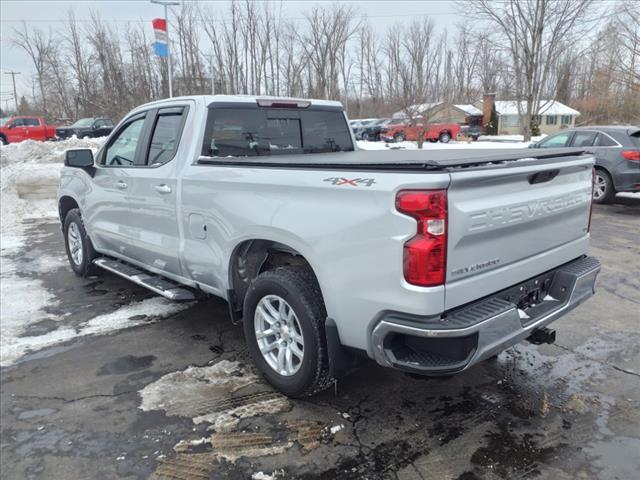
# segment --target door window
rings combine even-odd
[[[161,109],[157,116],[149,148],[147,165],[154,166],[165,164],[175,156],[181,135],[184,111],[183,109],[177,110],[173,109],[164,113]]]
[[[587,131],[576,131],[572,140],[571,145],[575,147],[588,147],[593,145],[597,134],[597,132]]]
[[[39,120],[38,119],[30,118],[27,118],[23,119],[23,125],[26,126],[40,126]]]
[[[556,148],[565,147],[568,141],[572,134],[572,132],[565,132],[549,137],[541,141],[538,148]]]
[[[103,164],[107,166],[132,166],[135,162],[136,151],[141,138],[145,117],[140,117],[131,122],[117,134],[106,150]]]

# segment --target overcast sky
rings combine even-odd
[[[54,31],[65,28],[67,10],[73,7],[78,22],[88,22],[90,10],[97,11],[104,20],[123,27],[129,22],[141,22],[148,26],[150,36],[152,37],[151,19],[163,15],[163,8],[148,1],[130,0],[58,1],[0,0],[0,67],[2,71],[0,88],[3,99],[12,94],[11,76],[5,74],[5,71],[12,70],[22,72],[16,78],[18,96],[25,94],[30,95],[34,69],[27,55],[11,42],[13,29],[21,26],[23,20],[29,24]],[[455,3],[449,0],[409,1],[386,0],[382,1],[363,0],[344,2],[353,6],[357,14],[358,20],[366,16],[377,32],[383,32],[392,24],[398,22],[407,23],[416,18],[428,16],[432,18],[437,28],[451,27],[463,19],[455,11]],[[284,16],[301,22],[303,13],[324,2],[292,1],[283,1]],[[198,1],[210,11],[219,12],[221,20],[228,17],[228,1]]]

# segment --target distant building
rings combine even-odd
[[[552,134],[564,128],[570,128],[575,126],[576,117],[581,114],[580,112],[565,105],[560,102],[552,100],[542,100],[540,103],[540,108],[535,118],[542,134]],[[502,101],[496,100],[495,105],[496,111],[498,115],[498,134],[522,134],[517,101]],[[524,101],[521,104],[521,109],[526,111],[526,105]]]
[[[428,103],[412,105],[403,110],[393,113],[392,118],[406,118],[410,117],[415,118],[426,117],[429,123],[455,123],[472,125],[481,123],[482,115],[482,111],[474,106],[469,104],[453,104],[446,102],[436,102],[432,103]]]
[[[517,101],[504,101],[494,100],[495,94],[484,94],[484,100],[488,109],[484,109],[483,101],[476,105],[466,104],[454,104],[446,102],[435,102],[412,105],[402,110],[393,113],[392,118],[427,118],[428,123],[455,123],[473,125],[484,125],[489,121],[491,109],[491,102],[495,103],[496,112],[498,116],[498,134],[522,134]],[[555,100],[541,100],[540,108],[535,118],[542,134],[549,134],[554,133],[564,128],[570,128],[575,126],[576,118],[581,113]],[[524,100],[521,104],[522,110],[527,109]],[[483,110],[487,119],[483,119]]]

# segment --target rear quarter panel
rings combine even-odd
[[[416,221],[395,211],[395,195],[400,188],[447,188],[449,174],[418,174],[379,172],[352,172],[309,169],[201,166],[194,165],[185,170],[181,194],[183,211],[180,216],[185,234],[184,255],[186,268],[192,277],[212,272],[211,284],[223,292],[228,286],[230,256],[238,244],[248,239],[264,239],[280,242],[296,250],[305,257],[314,270],[320,284],[329,317],[336,319],[341,341],[346,345],[366,349],[373,320],[382,310],[397,310],[418,314],[439,314],[444,306],[444,287],[416,288],[406,284],[403,275],[403,245],[416,231]],[[190,234],[188,221],[193,214],[204,218],[207,226],[207,239],[199,240]],[[370,186],[345,184],[339,185],[326,179],[341,178],[372,178],[375,182]],[[353,152],[344,155],[359,155],[363,153]]]

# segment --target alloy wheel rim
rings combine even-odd
[[[596,199],[598,199],[605,195],[606,189],[606,181],[603,176],[596,174],[595,179],[594,185],[593,196]]]
[[[82,264],[83,256],[82,240],[79,229],[76,223],[72,222],[69,226],[68,231],[68,240],[70,255],[74,264],[78,265]]]
[[[284,299],[277,295],[267,295],[258,302],[254,317],[254,328],[258,347],[265,361],[274,371],[283,376],[291,376],[298,372],[302,364],[304,356],[304,340],[301,327],[295,311]]]

